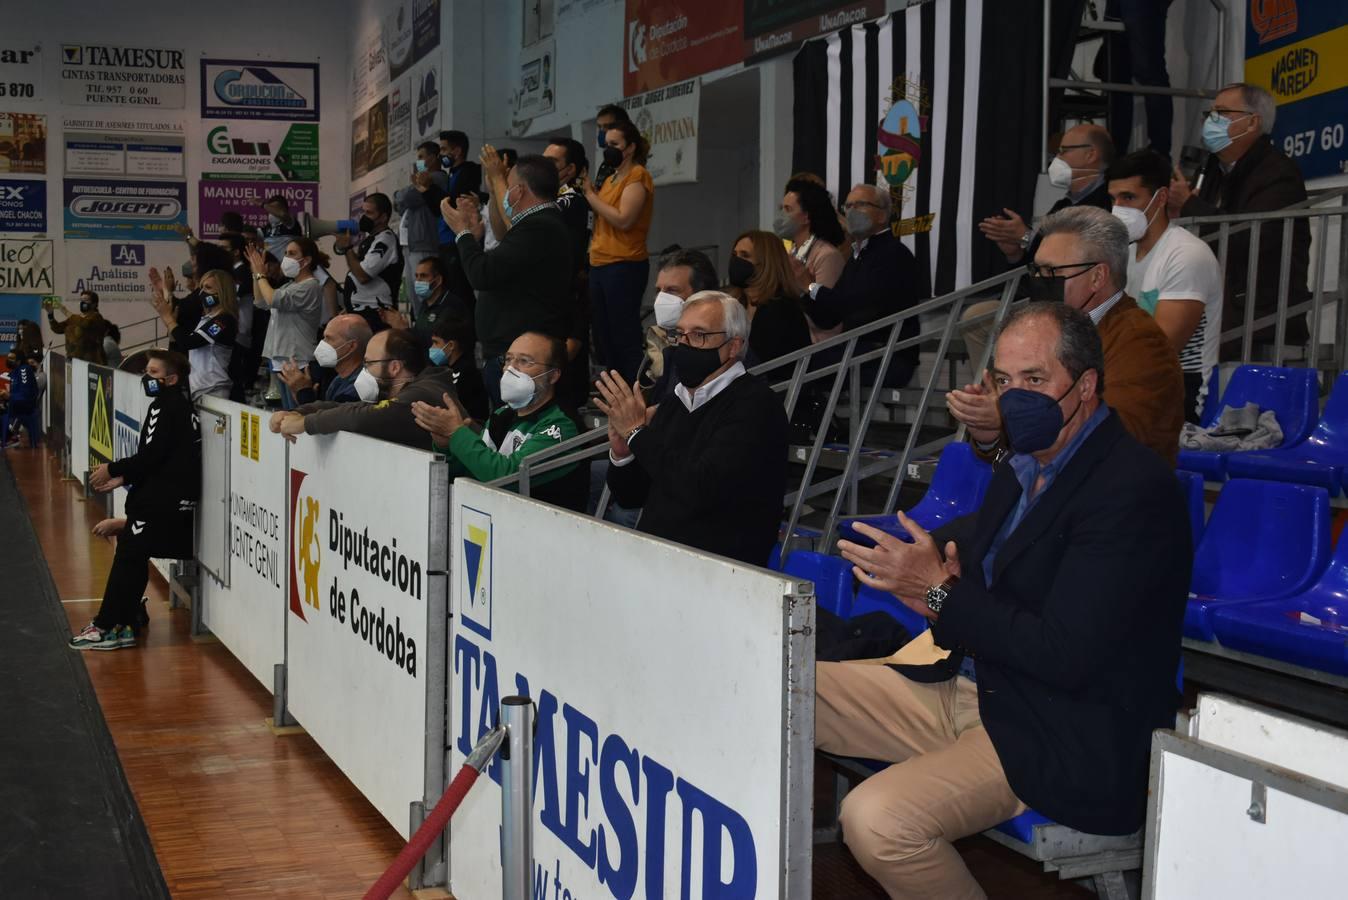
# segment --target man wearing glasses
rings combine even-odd
[[[567,355],[562,338],[529,331],[514,339],[503,357],[504,367],[500,384],[504,405],[494,411],[480,426],[472,421],[456,399],[445,393],[442,406],[426,402],[412,403],[412,412],[419,426],[431,434],[433,450],[446,456],[451,477],[466,475],[483,483],[516,474],[525,458],[577,435],[577,425],[557,405],[555,393]],[[576,487],[568,477],[576,467],[574,463],[530,476],[530,496],[576,510],[583,508],[588,483]]]
[[[1211,154],[1192,185],[1177,168],[1171,181],[1169,207],[1171,216],[1202,216],[1268,212],[1300,203],[1307,198],[1304,181],[1297,165],[1268,139],[1277,117],[1274,96],[1259,86],[1237,83],[1224,88],[1204,115],[1203,142]],[[1279,302],[1283,222],[1267,222],[1260,230],[1257,279],[1253,291],[1256,320],[1276,314]],[[1222,327],[1224,331],[1243,326],[1249,290],[1248,279],[1250,231],[1230,235],[1225,276],[1226,293]],[[1309,221],[1293,220],[1287,307],[1309,300],[1307,285],[1310,237]],[[1284,339],[1289,346],[1303,346],[1310,337],[1304,313],[1288,317]],[[1255,341],[1272,343],[1276,327],[1271,323],[1254,331]]]
[[[831,288],[812,280],[804,264],[796,260],[793,267],[806,314],[817,330],[828,331],[841,324],[843,330],[850,330],[911,307],[929,295],[928,280],[911,253],[891,231],[892,200],[889,191],[873,185],[858,184],[848,193],[843,209],[853,247],[837,283]],[[918,364],[918,348],[914,346],[896,352],[891,359],[884,383],[886,387],[901,388],[907,385]],[[914,337],[919,333],[919,321],[914,317],[904,322],[899,339]],[[858,353],[871,349],[871,345],[857,347]]]
[[[600,377],[598,406],[609,419],[610,464],[606,478],[616,501],[625,509],[645,508],[637,527],[642,532],[758,566],[766,565],[778,532],[787,475],[787,420],[782,402],[762,378],[747,374],[743,362],[749,329],[746,311],[737,300],[721,292],[705,291],[689,297],[671,334],[675,341],[673,360],[679,382],[671,398],[649,412],[639,386],[626,384],[618,371],[608,371]]]
[[[1029,266],[1029,286],[1032,299],[1062,302],[1087,314],[1100,332],[1108,380],[1102,378],[1100,388],[1105,403],[1116,412],[1125,430],[1174,466],[1177,460],[1178,438],[1184,419],[1184,387],[1178,356],[1157,322],[1125,294],[1129,255],[1128,233],[1122,222],[1111,214],[1092,207],[1076,207],[1047,216],[1040,225],[1040,241],[1034,263]],[[977,450],[986,457],[1002,452],[1007,442],[992,383],[986,376],[983,382],[949,394],[946,401],[953,416],[966,425]]]

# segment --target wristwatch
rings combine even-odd
[[[646,428],[644,425],[638,425],[629,431],[625,436],[624,441],[629,444],[636,435]]]
[[[926,603],[929,610],[938,616],[940,615],[943,605],[953,588],[958,582],[958,577],[952,575],[940,584],[928,587],[926,594]]]
[[[1027,251],[1033,241],[1036,232],[1032,229],[1027,229],[1018,242],[1022,251]]]

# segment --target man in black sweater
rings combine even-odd
[[[741,360],[747,345],[748,323],[744,308],[730,296],[708,290],[687,300],[676,328],[675,362],[680,382],[673,397],[648,413],[641,391],[612,370],[600,377],[598,406],[609,418],[610,460],[607,481],[619,505],[644,509],[637,530],[756,566],[765,566],[779,529],[787,470],[787,419],[780,399],[762,378],[748,375]]]
[[[151,402],[142,423],[136,454],[97,467],[90,475],[90,484],[102,494],[126,485],[126,518],[101,520],[93,533],[108,538],[117,537],[117,548],[107,580],[103,601],[93,622],[70,640],[70,647],[81,650],[112,650],[135,646],[137,632],[149,619],[139,607],[147,582],[150,558],[191,559],[193,552],[194,519],[201,486],[201,446],[198,419],[187,393],[190,366],[179,352],[154,349],[146,352],[146,370],[141,382]]]
[[[509,173],[503,198],[510,226],[495,248],[486,252],[482,247],[484,227],[476,199],[466,196],[442,201],[441,212],[447,226],[453,231],[460,264],[477,297],[475,316],[478,341],[482,344],[484,382],[494,407],[501,404],[499,385],[503,369],[503,355],[515,337],[529,330],[558,336],[567,333],[571,309],[574,269],[572,236],[556,202],[560,184],[555,163],[542,155],[523,156]]]
[[[1304,181],[1297,164],[1273,144],[1269,137],[1277,115],[1274,96],[1256,85],[1232,84],[1218,93],[1204,127],[1203,142],[1211,154],[1192,187],[1177,169],[1170,186],[1171,216],[1204,216],[1269,212],[1307,200]],[[1267,222],[1261,227],[1256,282],[1252,293],[1248,284],[1250,231],[1231,234],[1227,250],[1222,331],[1243,326],[1248,299],[1253,292],[1256,319],[1276,314],[1280,289],[1283,222]],[[1309,220],[1294,220],[1290,249],[1288,308],[1311,298],[1307,285],[1310,239]],[[1310,339],[1305,313],[1288,317],[1284,339],[1286,345],[1301,346]],[[1255,330],[1255,341],[1271,343],[1276,337],[1273,324]]]

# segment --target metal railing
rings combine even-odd
[[[1017,291],[1024,269],[1018,268],[947,294],[754,367],[753,373],[775,372],[792,366],[791,378],[773,385],[773,390],[784,394],[785,412],[790,419],[807,388],[831,378],[821,420],[813,438],[798,485],[784,496],[783,505],[790,508],[783,540],[783,555],[790,551],[807,500],[828,494],[832,495],[823,534],[831,534],[841,514],[845,496],[851,513],[855,514],[858,481],[894,473],[884,509],[894,509],[911,461],[963,437],[964,427],[925,443],[919,443],[922,427],[945,368],[944,364],[956,329],[983,322],[1000,323]],[[892,390],[883,385],[894,352],[935,343],[935,361],[919,386],[903,390],[918,392],[916,410],[901,453],[862,462],[861,453],[882,394]],[[490,483],[502,487],[515,486],[526,497],[536,476],[572,465],[583,465],[608,453],[607,428],[601,426],[524,459],[518,472]],[[814,482],[830,423],[839,407],[845,383],[850,385],[849,401],[858,415],[851,416],[847,456],[841,474]],[[1000,295],[997,309],[961,321],[961,313],[968,298]],[[900,338],[905,323],[925,317],[933,324],[912,337]],[[992,348],[987,347],[978,361],[970,360],[976,372],[985,367]],[[605,487],[594,515],[603,517],[609,493]],[[870,381],[863,408],[860,400],[866,379]],[[862,372],[874,363],[875,373]]]
[[[1213,247],[1224,282],[1229,278],[1228,261],[1232,238],[1248,233],[1248,256],[1244,278],[1244,318],[1239,326],[1221,332],[1222,345],[1240,341],[1240,363],[1269,362],[1280,367],[1287,358],[1287,322],[1289,317],[1308,313],[1309,340],[1305,360],[1307,368],[1321,367],[1321,329],[1326,297],[1327,263],[1332,256],[1338,261],[1335,276],[1335,334],[1332,346],[1332,368],[1343,370],[1348,364],[1348,244],[1344,227],[1348,220],[1348,186],[1321,193],[1291,207],[1268,212],[1180,218],[1173,222],[1194,232]],[[1261,238],[1269,227],[1280,228],[1279,270],[1276,312],[1255,318],[1255,298],[1259,288]],[[1303,273],[1291,271],[1295,224],[1306,220],[1310,228],[1310,245],[1315,251],[1305,287],[1310,292],[1307,300],[1289,305],[1294,279],[1300,280]],[[1268,360],[1256,358],[1255,334],[1271,326],[1275,329]],[[1340,226],[1337,248],[1330,242],[1330,224],[1336,218]],[[1227,301],[1233,296],[1233,285],[1223,284]],[[1337,206],[1322,205],[1337,200]]]
[[[124,358],[140,350],[158,346],[168,337],[168,331],[159,315],[118,327],[123,335],[119,345]],[[148,337],[137,340],[132,340],[133,330],[149,325]],[[54,340],[49,348],[55,352],[65,352],[67,345],[64,340],[58,344]]]

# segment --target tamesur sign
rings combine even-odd
[[[186,105],[184,50],[146,47],[128,47],[97,44],[62,44],[60,103],[68,105],[94,105],[148,107],[182,110]]]

